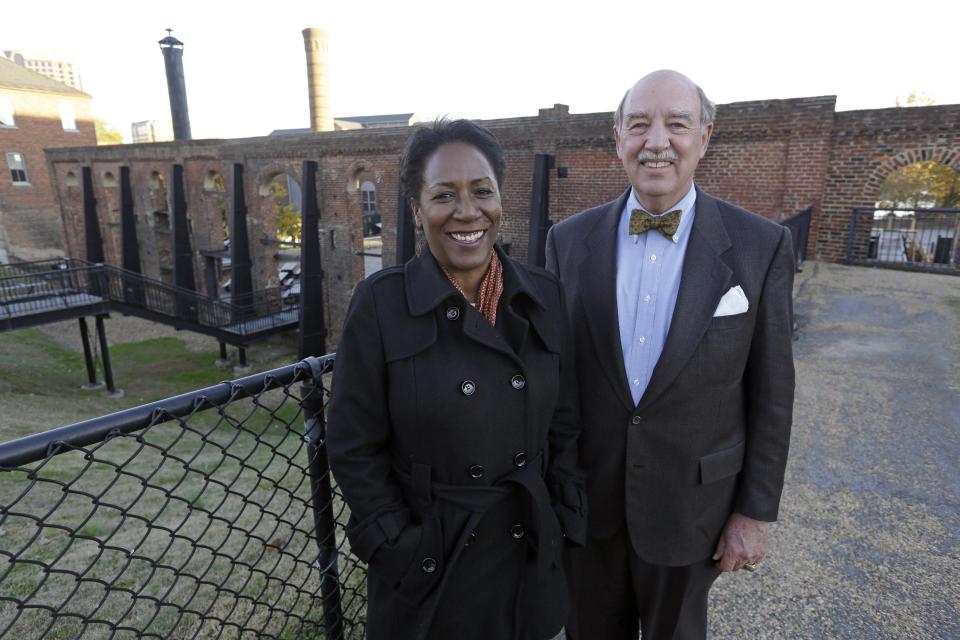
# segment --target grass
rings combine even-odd
[[[297,398],[299,384],[286,391],[281,389],[173,421],[53,457],[28,467],[0,472],[0,594],[26,602],[27,608],[0,599],[0,636],[19,639],[133,637],[134,631],[115,632],[114,625],[163,638],[267,637],[320,639],[319,573],[311,567],[316,552],[301,412]],[[111,351],[116,381],[127,393],[120,401],[78,389],[86,377],[82,357],[61,348],[40,331],[28,330],[0,334],[0,440],[209,386],[231,375],[212,366],[216,353],[192,353],[173,337],[114,346]],[[362,591],[363,574],[353,571],[347,585],[353,594]],[[267,365],[279,366],[295,359],[288,353]],[[338,503],[338,518],[347,518]],[[350,614],[362,613],[354,604]]]

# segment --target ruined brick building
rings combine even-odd
[[[121,166],[129,166],[144,274],[165,279],[170,269],[170,188],[173,164],[183,165],[197,274],[203,273],[202,252],[222,251],[228,226],[234,164],[242,166],[255,289],[275,284],[275,198],[268,185],[279,177],[300,183],[303,159],[320,163],[317,179],[329,327],[339,327],[354,284],[363,274],[361,217],[368,194],[361,195],[361,184],[374,184],[376,204],[383,221],[383,265],[395,261],[399,155],[410,128],[395,127],[230,140],[209,140],[48,150],[47,157],[62,218],[67,255],[83,257],[82,195],[78,180],[82,167],[91,167],[107,261],[120,265],[120,233],[117,179]],[[719,104],[711,146],[697,173],[697,182],[709,192],[778,221],[810,206],[814,207],[808,256],[836,262],[844,256],[851,207],[874,205],[884,178],[899,167],[920,160],[933,160],[960,169],[960,105],[836,112],[834,96]],[[615,198],[628,184],[614,150],[610,113],[570,114],[564,105],[556,105],[537,116],[485,121],[506,148],[507,176],[503,188],[504,222],[502,238],[517,258],[525,259],[535,153],[555,156],[549,187],[549,217],[556,222],[582,209]]]

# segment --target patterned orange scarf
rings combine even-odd
[[[496,252],[492,251],[490,265],[480,284],[475,307],[488,321],[491,325],[496,326],[498,304],[504,289],[502,264]],[[458,279],[445,268],[441,267],[451,284],[466,298],[463,288]]]

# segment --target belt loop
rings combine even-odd
[[[432,505],[431,474],[431,466],[426,464],[418,463],[411,464],[411,483],[414,495],[422,501],[427,506]]]

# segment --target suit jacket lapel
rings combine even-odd
[[[629,188],[620,198],[609,204],[597,223],[584,239],[586,250],[580,266],[580,298],[591,336],[604,373],[618,396],[628,409],[632,410],[634,406],[627,379],[620,339],[616,291],[617,229],[620,216],[630,192]]]
[[[731,245],[715,199],[697,189],[696,213],[684,259],[681,281],[669,331],[660,357],[655,367],[649,384],[637,408],[642,409],[648,406],[666,390],[687,363],[701,340],[721,298],[729,286],[732,274],[730,268],[721,260],[721,256]]]

